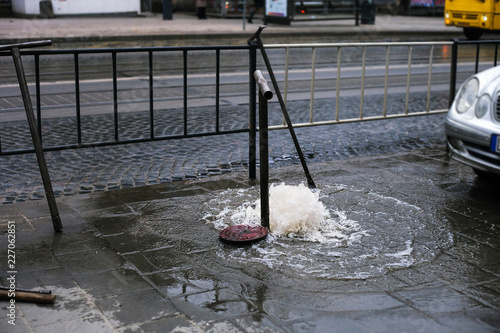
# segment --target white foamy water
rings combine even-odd
[[[278,185],[272,184],[269,190],[270,232],[273,237],[299,238],[303,240],[317,242],[337,242],[358,237],[352,232],[360,232],[359,225],[354,221],[347,219],[346,214],[338,210],[331,213],[320,200],[320,190],[312,191],[303,184],[293,186],[282,183]],[[251,190],[229,190],[213,200],[218,201],[218,206],[225,205],[216,215],[209,214],[204,218],[211,223],[219,230],[223,229],[231,225],[241,224],[250,225],[260,225],[261,213],[260,198],[251,202],[245,201],[238,207],[230,207],[230,201],[236,197],[246,198]]]
[[[354,279],[364,279],[382,275],[392,270],[404,268],[432,260],[442,249],[450,246],[453,241],[448,231],[432,215],[425,212],[417,206],[386,195],[363,189],[350,188],[343,185],[327,185],[313,192],[304,185],[291,186],[283,184],[270,186],[270,234],[267,239],[249,247],[239,248],[220,246],[217,254],[225,260],[264,265],[268,268],[293,277],[304,277]],[[220,231],[231,225],[241,224],[256,225],[260,224],[260,195],[257,188],[222,191],[205,205],[207,213],[203,219]]]

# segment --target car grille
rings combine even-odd
[[[468,14],[456,13],[452,13],[452,17],[455,19],[475,20],[479,19],[478,18],[478,14]]]
[[[500,155],[494,153],[494,152],[490,151],[488,147],[482,146],[468,142],[464,142],[464,145],[468,153],[473,156],[477,158],[500,167]]]

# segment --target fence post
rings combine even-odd
[[[450,73],[449,99],[449,103],[448,107],[451,107],[455,97],[456,89],[457,66],[458,59],[458,46],[459,40],[457,39],[453,39],[452,52],[451,64]]]

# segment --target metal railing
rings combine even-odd
[[[250,131],[246,125],[241,128],[229,130],[221,130],[219,125],[220,117],[220,73],[221,69],[220,56],[222,51],[231,50],[242,50],[249,52],[250,46],[201,46],[197,47],[168,47],[97,49],[63,50],[42,50],[22,52],[23,58],[33,56],[34,68],[35,92],[34,96],[38,129],[41,136],[43,128],[42,122],[43,118],[42,109],[41,77],[40,68],[41,58],[68,55],[73,56],[74,92],[75,100],[74,107],[76,123],[76,133],[77,139],[75,143],[53,146],[44,145],[44,150],[48,151],[78,148],[106,146],[112,145],[192,137],[237,133]],[[80,59],[82,55],[111,55],[112,69],[111,75],[112,85],[113,127],[113,140],[105,142],[83,142],[82,137],[82,127],[81,78]],[[121,139],[119,133],[119,110],[118,84],[117,55],[128,53],[145,53],[148,57],[147,69],[149,74],[147,78],[149,125],[149,134],[145,137],[133,139]],[[182,88],[183,128],[182,133],[174,135],[155,135],[155,97],[153,56],[158,54],[165,53],[182,52],[182,61],[180,70],[182,78]],[[188,58],[189,54],[196,51],[206,51],[215,53],[215,84],[216,90],[213,96],[215,111],[215,130],[193,133],[188,130]],[[21,149],[8,151],[2,150],[0,145],[0,155],[19,154],[34,152],[32,149]],[[0,53],[0,57],[11,55],[6,53]],[[251,74],[256,69],[249,65]],[[253,77],[249,73],[250,81],[252,83]],[[250,64],[255,64],[255,60],[250,60]]]
[[[76,50],[33,50],[21,52],[24,59],[33,59],[34,101],[39,131],[42,135],[44,117],[42,99],[45,94],[42,90],[41,63],[50,63],[53,58],[64,56],[72,59],[71,69],[67,69],[74,89],[74,116],[76,120],[76,141],[67,144],[49,145],[44,143],[44,151],[103,146],[142,142],[239,133],[249,133],[249,166],[251,178],[255,178],[256,136],[258,129],[256,121],[256,84],[253,75],[257,67],[257,47],[253,45],[243,46],[212,46],[92,49]],[[272,55],[272,65],[280,75],[279,84],[284,86],[284,101],[298,92],[289,86],[296,83],[308,81],[309,121],[293,123],[294,127],[316,126],[444,113],[446,109],[430,110],[430,103],[433,84],[433,70],[437,67],[448,76],[450,55],[439,58],[439,65],[434,62],[436,47],[448,47],[457,43],[449,42],[369,43],[276,44],[265,45],[266,49],[285,53]],[[81,61],[85,55],[95,55],[110,60],[111,74],[107,79],[112,82],[112,113],[111,140],[96,142],[86,142],[82,137],[82,86],[84,82]],[[147,73],[142,79],[145,92],[144,102],[147,106],[149,133],[139,138],[122,137],[119,130],[121,113],[118,107],[130,101],[121,101],[119,85],[122,79],[119,57],[131,53],[145,54],[145,66]],[[221,74],[221,54],[227,52],[243,52],[245,61],[235,64],[235,73],[248,65],[247,88],[249,117],[239,127],[220,128]],[[197,57],[196,52],[214,53],[214,62],[208,73],[205,67],[196,69],[204,75],[213,75],[215,91],[210,93],[215,111],[213,130],[191,130],[188,111],[189,90],[193,88],[188,82],[191,72],[188,62],[189,57]],[[174,80],[179,81],[178,87],[181,91],[182,130],[175,134],[159,135],[155,132],[158,100],[155,82]],[[417,111],[409,111],[409,102],[413,87],[412,80],[416,75],[419,79],[422,93],[426,94],[426,105]],[[345,88],[360,97],[356,117],[344,115],[340,103]],[[375,115],[365,113],[365,97],[368,91],[377,90],[383,98],[378,108],[380,112]],[[315,102],[319,99],[331,98],[332,111],[328,119],[317,120],[315,116]],[[155,67],[155,58],[164,56],[167,61],[171,61],[170,54],[177,54],[178,62],[167,76]],[[297,69],[297,65],[290,61],[291,50],[307,50],[306,57],[310,54],[310,63]],[[399,112],[388,112],[388,99],[395,91],[404,95],[404,105]],[[31,153],[33,149],[3,150],[0,141],[0,155]],[[451,73],[452,81],[456,80],[457,60],[455,55]],[[375,88],[368,83],[374,79],[379,81],[379,88]],[[286,128],[283,122],[280,126],[271,124],[270,129]],[[375,57],[386,60],[382,64],[373,62]],[[343,77],[348,70],[354,73],[352,77]],[[394,52],[398,54],[397,63],[391,57]],[[319,86],[324,82],[331,84],[327,88]],[[323,60],[318,61],[320,51],[326,53],[321,56]],[[344,81],[349,81],[349,87],[343,87]],[[291,77],[298,73],[302,76],[297,79]],[[354,48],[358,52],[352,61]],[[10,55],[0,52],[0,58]],[[451,87],[457,83],[447,83]],[[415,58],[416,48],[419,55]],[[139,66],[135,64],[126,66]]]
[[[430,102],[431,96],[434,52],[435,46],[451,46],[453,42],[414,42],[400,43],[331,43],[309,44],[275,44],[265,45],[269,49],[284,49],[284,77],[283,81],[285,103],[289,94],[290,49],[306,49],[311,50],[311,54],[309,121],[301,123],[295,123],[293,127],[299,127],[327,125],[342,123],[405,117],[439,113],[444,113],[448,110],[430,110]],[[358,117],[341,119],[340,100],[341,89],[342,57],[343,50],[350,48],[361,48],[361,76],[359,90],[360,103]],[[336,49],[336,62],[327,66],[331,69],[332,79],[336,82],[331,88],[331,97],[335,97],[335,109],[329,121],[314,121],[314,105],[317,79],[316,74],[317,50],[326,48]],[[384,79],[383,88],[383,103],[380,114],[375,116],[366,116],[364,112],[364,104],[367,74],[367,54],[369,50],[375,48],[383,48],[385,60],[384,69],[382,75]],[[389,92],[389,71],[391,66],[390,59],[391,49],[396,48],[407,48],[407,63],[398,65],[404,67],[406,72],[405,93],[405,102],[402,112],[394,114],[387,114],[387,103]],[[419,67],[426,66],[427,70],[426,94],[426,107],[418,112],[409,112],[409,106],[412,72],[412,52],[415,47],[428,47],[428,56],[425,61],[419,60]],[[286,127],[284,121],[281,125],[270,126],[269,129],[278,129]]]

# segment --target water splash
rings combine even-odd
[[[312,192],[305,185],[291,186],[283,184],[272,185],[270,189],[270,218],[271,234],[266,240],[245,248],[230,248],[222,246],[217,250],[217,255],[226,261],[262,265],[274,271],[293,277],[332,279],[364,279],[383,275],[390,271],[406,268],[433,260],[442,250],[452,245],[453,240],[444,221],[437,220],[432,213],[426,212],[419,207],[393,197],[366,189],[350,187],[345,185],[323,185],[320,190]],[[258,188],[222,191],[204,205],[206,213],[204,220],[219,230],[231,225],[238,224],[260,225],[260,204]]]
[[[270,227],[272,237],[298,238],[303,240],[315,242],[338,242],[352,238],[354,232],[360,232],[359,225],[354,221],[347,218],[345,212],[337,210],[330,212],[320,200],[320,190],[312,191],[302,183],[297,186],[288,185],[282,183],[278,185],[272,184],[269,189]],[[215,199],[211,203],[217,202],[217,207],[222,208],[218,211],[213,209],[203,218],[208,222],[214,225],[215,229],[222,230],[228,226],[237,224],[260,225],[260,199],[242,202],[239,207],[231,207],[230,202],[239,196],[241,200],[250,200],[249,195],[254,198],[252,189],[234,191],[230,190],[222,193]],[[207,208],[211,206],[209,202]]]

